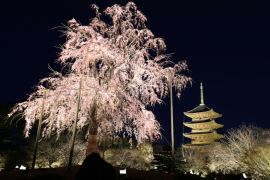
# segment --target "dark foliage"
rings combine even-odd
[[[30,179],[33,180],[65,180],[67,179],[62,176],[54,174],[47,174],[45,175],[39,175],[32,178]]]
[[[85,159],[78,172],[76,175],[75,179],[78,180],[87,179],[91,179],[108,180],[106,179],[115,180],[116,178],[116,173],[112,165],[108,163],[100,157],[100,155],[96,153],[92,153]]]

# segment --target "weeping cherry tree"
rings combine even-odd
[[[95,17],[86,25],[82,25],[74,19],[69,20],[64,32],[67,39],[60,52],[58,62],[65,68],[65,73],[56,73],[41,80],[36,89],[25,102],[17,104],[12,110],[9,117],[21,113],[26,122],[25,131],[25,137],[29,136],[30,130],[42,112],[42,138],[50,137],[52,133],[59,135],[65,132],[71,132],[74,121],[77,121],[77,132],[87,128],[88,145],[86,155],[98,150],[98,143],[107,138],[113,138],[123,137],[135,140],[138,145],[146,141],[153,141],[161,137],[160,132],[160,125],[149,107],[162,103],[162,99],[168,96],[170,81],[175,88],[178,97],[191,79],[183,74],[187,67],[185,60],[175,64],[169,60],[169,56],[165,54],[166,46],[162,38],[156,38],[146,26],[146,18],[137,8],[133,2],[129,2],[125,6],[114,5],[101,12],[97,6],[93,4],[92,8],[95,12]],[[80,96],[79,110],[76,105]],[[40,108],[44,102],[43,113]],[[76,112],[78,112],[78,120],[76,120]]]

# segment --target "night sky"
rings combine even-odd
[[[205,92],[205,103],[224,116],[217,122],[225,125],[223,132],[228,129],[243,124],[254,124],[261,127],[270,128],[270,120],[268,116],[270,99],[269,40],[270,26],[268,6],[258,1],[248,2],[230,1],[197,1],[169,0],[163,1],[137,0],[135,2],[140,10],[148,17],[148,27],[156,36],[164,38],[167,45],[167,53],[173,53],[172,60],[176,62],[180,60],[186,59],[190,69],[187,74],[193,78],[193,84],[184,91],[180,101],[174,97],[175,138],[178,146],[181,142],[183,112],[191,109],[199,104],[199,83],[203,81]],[[65,0],[27,1],[1,0],[0,5],[1,24],[0,33],[0,76],[1,80],[0,97],[0,108],[26,99],[40,79],[49,75],[48,64],[57,68],[55,61],[60,51],[58,47],[65,42],[65,37],[60,37],[61,33],[55,28],[64,24],[73,17],[83,24],[88,24],[93,15],[90,9],[90,4],[95,3],[103,9],[115,3],[125,4],[129,1],[107,1],[75,0],[71,1]],[[169,124],[170,120],[168,99],[165,99],[166,105],[154,107],[154,111],[163,128],[165,137],[169,140]]]

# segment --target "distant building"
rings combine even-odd
[[[191,141],[190,143],[184,144],[182,146],[185,152],[186,151],[192,149],[200,150],[204,150],[206,146],[207,146],[216,141],[224,137],[223,136],[223,135],[217,133],[216,130],[223,127],[223,125],[221,124],[216,123],[215,119],[220,118],[222,115],[216,112],[211,108],[207,107],[204,103],[203,87],[201,82],[200,90],[201,92],[201,100],[200,105],[190,111],[184,112],[184,115],[192,119],[188,122],[183,122],[183,125],[191,129],[191,131],[187,133],[183,132],[183,136],[190,139]]]

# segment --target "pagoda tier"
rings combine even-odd
[[[204,152],[205,151],[205,147],[208,147],[212,144],[183,144],[182,147],[186,150],[196,150],[200,152]]]
[[[222,117],[222,115],[216,112],[212,109],[208,108],[205,104],[200,104],[200,105],[193,109],[189,111],[185,112],[184,111],[184,116],[185,115],[190,118],[193,120],[191,121],[198,121],[210,119],[214,119]]]
[[[224,126],[221,124],[216,123],[215,120],[211,119],[210,120],[206,120],[197,122],[194,121],[190,122],[184,122],[183,124],[187,127],[191,128],[193,131],[194,132],[199,132],[203,130],[203,131],[207,130],[211,130],[212,128],[212,130],[216,129],[221,128]]]
[[[184,137],[192,139],[191,144],[206,144],[211,143],[218,139],[223,138],[223,135],[221,135],[217,133],[215,132],[217,131],[210,131],[206,132],[199,132],[183,133]]]

